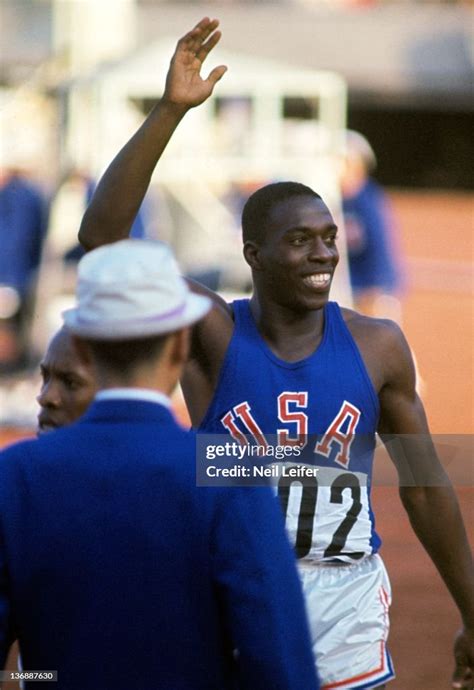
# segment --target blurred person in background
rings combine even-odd
[[[97,391],[97,387],[92,370],[80,357],[75,347],[70,333],[63,326],[53,337],[41,362],[40,366],[42,385],[37,401],[41,409],[38,416],[38,433],[42,434],[67,425],[75,421],[87,410]]]
[[[84,252],[77,240],[77,229],[94,192],[95,182],[91,175],[81,168],[71,166],[64,173],[52,197],[48,228],[48,242],[50,253],[59,258],[66,264],[75,264],[83,256]],[[134,221],[131,231],[130,236],[136,238],[144,238],[147,234],[147,201],[144,201]]]
[[[349,262],[351,286],[353,291],[355,308],[368,316],[387,317],[401,322],[399,295],[402,285],[400,257],[395,234],[395,226],[388,198],[382,188],[371,176],[376,166],[376,159],[373,149],[365,137],[357,132],[348,130],[346,134],[346,149],[341,178],[341,187],[343,198],[343,210]]]
[[[0,356],[0,373],[7,373],[27,363],[29,353],[28,340],[28,330],[35,294],[36,280],[46,228],[47,206],[41,193],[21,172],[13,168],[2,168],[0,172]]]

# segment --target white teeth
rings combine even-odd
[[[327,273],[322,274],[315,274],[308,276],[303,279],[303,282],[307,285],[311,287],[323,287],[330,283],[331,274]]]

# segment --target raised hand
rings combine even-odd
[[[197,106],[203,102],[211,95],[215,85],[222,77],[228,68],[224,64],[214,68],[205,80],[200,73],[203,63],[207,56],[219,41],[222,33],[216,30],[219,23],[217,19],[210,20],[206,16],[194,28],[179,40],[174,54],[171,61],[166,81],[165,91],[162,100],[169,103],[186,108]]]

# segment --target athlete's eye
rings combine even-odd
[[[336,235],[332,235],[325,238],[324,241],[328,246],[333,246],[336,242],[338,238],[338,236]]]
[[[76,379],[74,377],[66,376],[64,377],[63,378],[63,383],[66,389],[73,391],[77,390],[80,386],[80,382]]]
[[[304,244],[307,240],[306,236],[297,236],[290,239],[290,244],[294,246],[300,246]]]

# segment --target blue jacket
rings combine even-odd
[[[58,683],[42,682],[42,689],[61,690],[226,690],[232,688],[271,690],[312,690],[318,687],[298,578],[284,530],[281,512],[270,488],[195,487],[195,435],[180,429],[167,409],[153,402],[117,400],[95,402],[80,422],[36,440],[19,443],[0,453],[0,651],[3,665],[11,639],[18,638],[25,670],[58,670]]]

